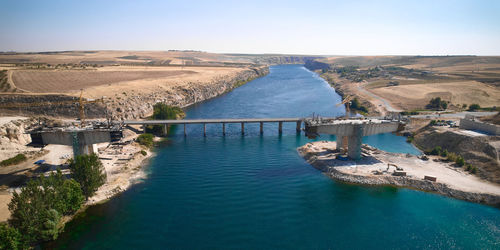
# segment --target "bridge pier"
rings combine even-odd
[[[187,136],[186,129],[186,124],[183,124],[184,126],[183,125],[184,129],[184,136]]]
[[[361,146],[362,142],[363,130],[362,126],[358,125],[354,125],[353,130],[353,134],[354,135],[348,136],[348,156],[352,159],[357,160],[361,158]]]
[[[241,126],[241,134],[244,135],[245,122],[244,124],[242,121]]]
[[[302,122],[301,121],[297,121],[296,126],[296,132],[300,133],[301,129],[301,124]]]
[[[281,135],[282,132],[282,128],[283,122],[281,121],[279,121],[279,125],[278,130]]]
[[[339,151],[341,151],[343,147],[343,137],[345,136],[341,135],[336,135],[336,149]]]
[[[263,122],[260,122],[260,134],[263,134]]]
[[[206,123],[203,123],[203,133],[206,138]]]
[[[146,127],[147,127],[145,123],[144,125],[143,123],[142,128],[143,133],[146,133]]]
[[[224,137],[226,133],[225,130],[225,123],[222,123],[222,133]]]
[[[169,134],[169,125],[167,124],[165,124],[163,130],[163,135],[166,136]]]

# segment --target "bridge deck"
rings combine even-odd
[[[198,119],[176,120],[155,120],[133,121],[124,121],[123,123],[126,125],[153,125],[174,124],[198,124],[221,123],[249,123],[272,122],[298,122],[304,120],[304,118],[233,118],[231,119]]]

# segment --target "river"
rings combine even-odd
[[[389,187],[368,187],[338,183],[328,178],[306,163],[296,152],[296,148],[310,141],[302,134],[295,134],[295,124],[284,123],[283,134],[279,135],[277,124],[266,124],[264,134],[260,136],[258,125],[246,124],[244,137],[240,132],[240,124],[228,125],[227,135],[223,138],[220,125],[207,125],[207,137],[203,137],[202,126],[188,125],[188,134],[185,138],[181,127],[170,139],[168,144],[157,150],[157,155],[146,168],[148,178],[105,204],[93,206],[66,225],[66,230],[51,247],[60,248],[111,249],[268,249],[285,248],[289,249],[366,248],[382,249],[389,248],[500,248],[500,210],[494,208],[409,189]],[[335,106],[341,99],[326,82],[300,65],[272,65],[269,75],[255,80],[222,96],[190,107],[187,111],[187,118],[301,117],[310,116],[314,112],[323,116],[343,115],[345,108]],[[388,151],[415,154],[420,153],[402,137],[389,134],[364,137],[364,142]],[[324,135],[320,140],[335,138]]]

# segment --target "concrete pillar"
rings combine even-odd
[[[359,160],[361,157],[361,148],[363,131],[363,127],[360,125],[353,125],[353,134],[349,136],[348,141],[348,154],[349,158],[356,160]]]
[[[144,124],[143,123],[142,128],[143,133],[146,133],[146,124]]]
[[[164,124],[163,133],[164,136],[167,136],[169,131],[168,132],[169,128],[169,125],[168,124]]]
[[[206,138],[206,125],[204,122],[203,127],[203,133]]]
[[[279,123],[279,129],[278,127],[279,133],[282,133],[282,127],[283,123],[281,120]]]
[[[222,133],[224,137],[225,135],[225,123],[222,123]]]
[[[297,121],[296,128],[296,132],[300,133],[301,129],[301,125],[302,121]]]
[[[241,132],[243,136],[244,134],[244,128],[245,124],[243,123],[241,123]]]
[[[260,134],[263,134],[263,122],[260,122]]]
[[[345,136],[341,135],[336,135],[336,149],[340,151],[342,150],[343,144],[343,137]]]
[[[184,130],[184,136],[186,136],[187,135],[186,130],[186,124],[183,124]]]

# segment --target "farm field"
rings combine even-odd
[[[86,70],[45,71],[39,70],[14,70],[12,76],[12,80],[17,88],[28,92],[43,93],[56,93],[65,92],[83,89],[96,86],[113,84],[125,81],[130,81],[142,79],[167,78],[175,76],[179,77],[183,75],[196,74],[196,72],[187,70],[141,71],[108,71]]]

